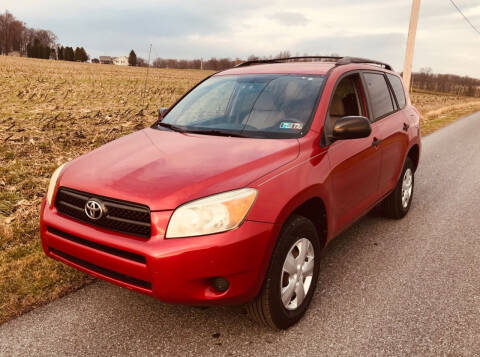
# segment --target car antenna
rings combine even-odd
[[[150,65],[151,52],[152,48],[152,44],[150,44],[148,59],[147,65],[146,76],[145,75],[144,89],[142,97],[142,112],[145,107],[145,101],[147,85],[148,74]]]

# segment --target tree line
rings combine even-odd
[[[450,74],[435,74],[430,67],[420,69],[420,72],[412,74],[412,82],[413,88],[430,91],[440,92],[473,97],[480,97],[480,80],[466,76],[461,76]]]
[[[72,61],[76,61],[85,62],[89,60],[89,57],[87,53],[83,47],[76,47],[74,51],[72,47],[67,47],[59,46],[61,47],[57,47],[56,55],[58,60]]]
[[[216,70],[214,71],[224,70],[233,67],[237,64],[243,62],[242,60],[238,59],[233,60],[228,58],[223,58],[219,59],[215,58],[211,58],[207,60],[197,59],[190,60],[180,59],[173,59],[157,58],[152,62],[152,66],[158,68],[190,69],[195,69]]]
[[[18,52],[21,56],[25,56],[33,58],[54,59],[85,62],[89,59],[88,55],[83,47],[77,47],[74,51],[72,47],[64,47],[57,44],[58,38],[51,30],[28,28],[25,23],[17,19],[9,12],[5,10],[4,14],[0,14],[0,54],[8,55],[11,52]]]
[[[199,59],[188,60],[182,59],[174,59],[156,58],[152,63],[152,67],[163,68],[186,69],[200,69],[219,71],[231,68],[245,61],[239,58],[232,59],[228,58],[218,58],[213,57],[207,60]],[[270,59],[291,57],[290,51],[283,51],[274,56],[264,56],[262,57],[251,55],[247,58],[247,61],[261,60]],[[297,56],[301,56],[298,53]]]

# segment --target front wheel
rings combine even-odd
[[[318,235],[314,224],[308,219],[302,216],[292,216],[286,223],[278,239],[262,289],[258,297],[247,305],[247,311],[254,320],[274,328],[286,329],[294,324],[302,318],[310,303],[315,289],[319,271],[319,265],[320,245]]]
[[[414,184],[414,167],[411,159],[407,158],[404,165],[400,178],[393,192],[387,197],[383,203],[383,210],[386,215],[391,218],[398,219],[403,218],[408,212],[410,208],[413,196]]]

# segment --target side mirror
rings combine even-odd
[[[164,116],[168,110],[168,108],[164,107],[163,107],[158,110],[158,120],[162,120]]]
[[[337,140],[353,139],[362,138],[368,137],[371,133],[371,126],[369,121],[366,117],[358,116],[346,116],[337,120],[334,126],[332,135],[332,139]]]

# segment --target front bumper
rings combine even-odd
[[[48,256],[99,278],[154,297],[166,302],[198,305],[211,304],[232,304],[246,302],[257,295],[262,284],[270,256],[275,224],[246,221],[237,229],[227,232],[207,236],[186,238],[164,239],[165,228],[173,211],[151,212],[152,234],[150,240],[113,232],[64,217],[53,208],[47,207],[44,199],[42,204],[40,225],[43,250]],[[225,277],[230,283],[228,290],[222,293],[213,288],[212,280],[217,277]]]

